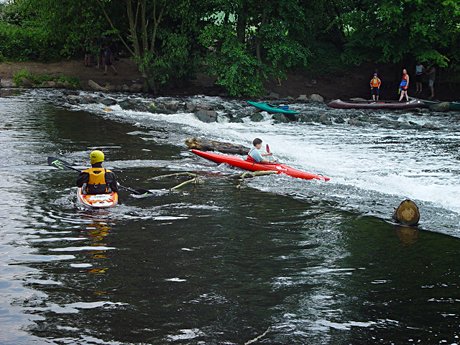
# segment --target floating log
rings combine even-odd
[[[153,177],[148,180],[157,180],[165,178],[178,177],[184,176],[193,177],[193,178],[197,177],[197,174],[189,172],[178,172],[180,173],[175,173],[163,175],[161,175],[154,177]]]
[[[393,215],[393,219],[397,222],[401,224],[410,226],[414,226],[418,224],[420,219],[420,215],[418,207],[412,200],[407,199],[402,201],[395,211]]]
[[[94,81],[92,80],[88,80],[88,86],[92,89],[96,91],[108,92],[107,91],[109,90],[105,87],[103,87]]]
[[[196,177],[189,180],[183,182],[171,188],[171,190],[176,190],[185,186],[189,184],[194,183],[196,184],[199,183],[198,177]]]
[[[196,149],[204,151],[218,151],[224,153],[244,155],[249,152],[250,148],[240,145],[224,142],[214,141],[205,139],[197,138],[190,138],[186,139],[185,143],[189,149]]]
[[[248,171],[234,176],[234,178],[241,179],[258,177],[259,176],[263,176],[277,174],[279,173],[276,171],[256,171],[252,172]]]

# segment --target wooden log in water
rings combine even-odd
[[[224,153],[245,155],[249,152],[250,148],[240,145],[229,143],[210,140],[198,138],[187,138],[185,143],[189,149],[196,149],[204,151],[218,151]]]
[[[418,224],[420,219],[420,213],[417,205],[412,200],[406,199],[400,203],[400,204],[395,210],[393,215],[393,219],[397,222],[401,224],[410,226],[414,226]]]
[[[278,172],[276,171],[256,171],[252,172],[248,171],[234,176],[234,178],[239,179],[252,178],[260,176],[265,176],[269,175],[278,174]]]

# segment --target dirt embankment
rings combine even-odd
[[[369,80],[377,66],[369,65],[355,68],[339,74],[314,76],[302,71],[288,74],[287,79],[279,81],[268,81],[265,86],[269,92],[275,93],[282,97],[291,97],[296,98],[300,95],[320,94],[327,99],[360,97],[365,98],[370,98]],[[124,85],[129,87],[142,84],[142,78],[135,64],[129,59],[120,59],[114,63],[118,73],[116,74],[110,68],[105,76],[103,68],[98,69],[94,66],[86,68],[81,60],[67,60],[50,63],[24,62],[0,63],[0,77],[3,81],[12,79],[14,74],[22,69],[26,69],[35,74],[45,74],[55,76],[63,75],[80,79],[82,89],[90,89],[87,81],[92,80],[102,86],[109,85],[114,90],[118,90]],[[200,73],[195,79],[187,82],[174,83],[161,91],[162,95],[192,95],[196,94],[217,95],[225,95],[224,90],[214,84],[214,79]],[[379,75],[383,82],[381,92],[382,99],[397,99],[400,74],[400,69],[390,66],[379,67]],[[460,85],[443,82],[443,71],[439,71],[436,82],[436,98],[444,100],[458,100],[460,96]],[[424,98],[429,97],[428,86],[424,85],[424,92],[420,95],[414,95],[415,83],[413,77],[409,95]]]

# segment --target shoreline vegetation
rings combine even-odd
[[[203,94],[250,98],[271,96],[288,97],[317,93],[329,99],[359,97],[370,98],[369,80],[376,71],[382,81],[381,99],[396,99],[402,70],[407,69],[411,78],[408,95],[426,98],[428,70],[435,86],[435,99],[457,100],[460,81],[460,3],[456,1],[406,1],[340,0],[333,3],[323,0],[310,3],[297,0],[276,1],[232,0],[204,0],[199,2],[154,0],[131,0],[127,1],[99,0],[11,0],[0,3],[0,76],[9,86],[70,87],[87,89],[91,79],[105,91],[144,92],[155,95]],[[425,91],[415,96],[415,67],[418,63],[424,65]]]
[[[103,75],[103,69],[98,69],[94,66],[84,67],[82,59],[66,60],[51,63],[33,62],[6,62],[0,63],[0,88],[49,88],[112,92],[143,93],[143,82],[142,73],[138,71],[136,64],[130,58],[122,58],[116,62],[118,73]],[[299,97],[317,94],[328,100],[358,98],[370,99],[370,94],[367,86],[368,82],[368,71],[372,71],[375,66],[369,64],[333,74],[326,74],[316,77],[305,71],[287,73],[286,77],[283,81],[269,80],[264,83],[265,93],[255,98],[264,99],[295,99]],[[199,73],[193,78],[165,86],[157,96],[189,96],[199,94],[226,97],[230,96],[222,86],[216,84],[216,79],[203,73]],[[386,78],[382,89],[381,100],[396,100],[398,96],[396,90],[399,82],[395,67],[391,65],[381,67]],[[437,99],[449,101],[459,100],[458,91],[460,87],[460,83],[441,81],[437,85]],[[429,94],[427,86],[425,92],[417,96],[421,98],[428,98]],[[409,93],[411,97],[415,96],[415,84],[413,84]],[[96,86],[89,81],[95,81]]]

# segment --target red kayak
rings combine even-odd
[[[309,180],[315,179],[316,180],[327,181],[331,178],[316,174],[310,173],[295,169],[286,165],[278,163],[256,163],[245,160],[239,157],[219,154],[192,149],[191,151],[195,154],[201,157],[209,160],[219,164],[225,163],[232,166],[251,171],[275,171],[279,174],[284,174],[292,177]]]

